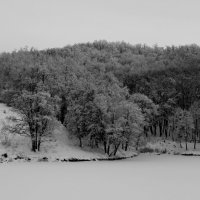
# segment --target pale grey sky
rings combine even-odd
[[[62,47],[71,44],[83,42],[91,42],[95,40],[122,41],[128,42],[132,44],[143,43],[150,45],[158,44],[159,46],[172,45],[178,45],[195,43],[200,45],[200,0],[0,0],[0,52],[5,51],[10,51],[26,46],[40,49],[56,47]]]

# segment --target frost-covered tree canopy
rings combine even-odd
[[[137,148],[144,143],[149,138],[158,137],[183,142],[194,141],[194,148],[199,140],[200,142],[199,125],[200,71],[200,47],[195,45],[163,48],[156,46],[152,48],[144,45],[137,45],[133,46],[125,43],[109,43],[105,41],[97,41],[93,43],[80,44],[59,49],[50,49],[41,51],[24,49],[10,53],[1,53],[0,58],[0,100],[15,109],[21,116],[20,120],[15,119],[15,127],[10,127],[10,131],[27,134],[31,137],[33,151],[39,150],[42,138],[53,130],[53,122],[60,121],[68,130],[71,136],[78,139],[80,147],[87,146],[103,149],[107,155],[116,155],[119,150],[127,151],[128,149]]]

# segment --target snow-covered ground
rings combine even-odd
[[[54,130],[52,138],[49,139],[41,144],[41,151],[36,153],[32,152],[31,149],[30,139],[29,137],[10,134],[7,135],[8,144],[5,144],[5,136],[1,131],[0,134],[0,154],[7,153],[8,153],[9,157],[13,157],[17,155],[30,157],[32,160],[44,157],[47,157],[53,160],[57,158],[61,159],[74,158],[91,159],[89,158],[106,157],[102,154],[97,152],[96,153],[83,150],[77,146],[73,146],[73,141],[69,139],[68,133],[64,127],[60,124],[58,122],[56,129]],[[17,114],[4,104],[0,104],[0,131],[3,126],[3,124],[9,123],[11,122],[7,121],[7,117],[12,116],[17,116]]]
[[[142,155],[128,160],[111,162],[111,161],[97,162],[61,163],[12,163],[0,165],[0,199],[31,200],[39,199],[56,200],[66,199],[89,200],[119,200],[192,200],[199,199],[200,163],[199,157],[191,157],[162,155],[158,156],[154,155]]]
[[[187,143],[188,149],[189,150],[186,150],[184,142],[180,143],[182,144],[182,147],[180,147],[180,144],[176,142],[175,141],[167,140],[163,138],[164,139],[157,137],[159,138],[151,138],[149,142],[146,144],[146,148],[147,147],[154,150],[156,152],[165,152],[171,154],[191,154],[200,156],[200,143],[197,143],[196,145],[196,149],[194,149],[194,144],[189,142]]]

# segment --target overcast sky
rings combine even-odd
[[[195,43],[200,45],[200,0],[0,0],[0,52],[5,51],[10,51],[26,46],[41,49],[56,47],[62,47],[71,44],[104,39],[110,41],[124,41],[132,44],[143,43],[150,45],[158,44],[159,46],[188,44]]]

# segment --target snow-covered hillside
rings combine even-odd
[[[63,160],[72,159],[70,158],[77,159],[90,159],[107,158],[103,151],[93,149],[93,151],[87,147],[81,148],[76,143],[73,139],[69,138],[70,137],[67,131],[63,125],[58,122],[54,131],[53,132],[52,137],[43,142],[41,146],[41,151],[36,153],[31,151],[31,146],[30,142],[31,142],[29,137],[15,134],[4,134],[2,130],[0,133],[0,155],[7,153],[9,158],[5,161],[13,160],[17,156],[24,158],[29,158],[33,161],[39,161],[37,159],[48,158],[48,161]],[[0,131],[4,125],[12,122],[6,119],[11,116],[19,117],[16,112],[14,112],[12,108],[10,108],[4,104],[0,103]],[[131,156],[135,154],[134,152],[124,152],[120,151],[117,155],[124,156]]]
[[[23,156],[27,156],[34,160],[34,158],[37,159],[41,157],[47,157],[50,159],[54,160],[57,158],[61,159],[76,158],[88,159],[93,158],[101,158],[106,156],[102,153],[94,152],[90,152],[79,148],[78,146],[74,146],[72,141],[68,138],[68,133],[64,127],[60,124],[58,124],[53,134],[53,137],[42,143],[41,148],[41,152],[39,152],[35,153],[30,150],[31,146],[30,143],[30,139],[29,137],[10,134],[5,136],[2,132],[0,138],[1,139],[0,144],[0,154],[7,153],[12,157],[12,155],[14,156],[18,155]],[[16,116],[17,114],[4,104],[0,104],[0,129],[2,128],[4,123],[9,123],[6,118],[10,116]],[[4,143],[5,137],[9,141],[5,142]]]

